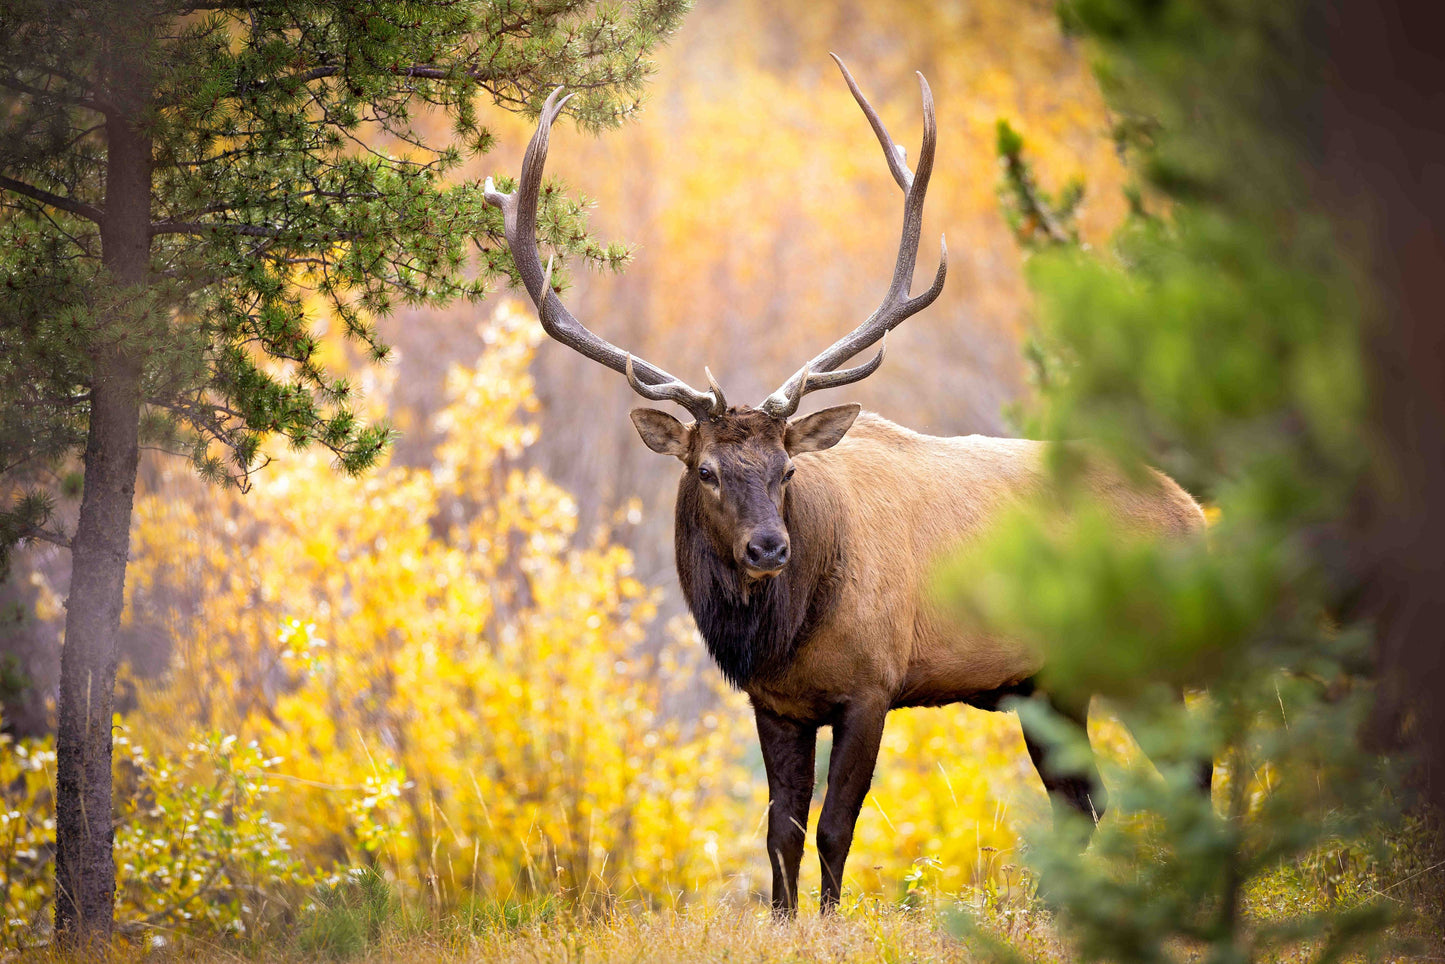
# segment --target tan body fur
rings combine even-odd
[[[1047,485],[1043,462],[1045,442],[977,436],[945,438],[922,435],[865,411],[835,448],[797,456],[798,473],[790,498],[827,500],[842,517],[838,528],[847,548],[844,579],[831,614],[799,649],[792,665],[778,678],[744,685],[750,696],[780,715],[807,720],[825,719],[833,707],[867,694],[887,701],[890,707],[947,704],[1019,683],[1039,671],[1038,658],[1017,643],[961,629],[930,605],[929,584],[934,563],[979,535],[1003,511],[1043,492]],[[1128,485],[1115,473],[1094,469],[1085,482],[1117,516],[1121,528],[1184,534],[1203,528],[1204,517],[1197,503],[1173,481],[1159,473],[1147,491]]]

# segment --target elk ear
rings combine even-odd
[[[790,456],[825,450],[837,444],[852,426],[861,409],[861,404],[851,403],[822,410],[791,422],[787,426],[784,442],[785,449]]]
[[[691,429],[670,415],[658,410],[646,408],[637,408],[630,411],[630,416],[641,438],[648,447],[659,454],[671,455],[684,460],[688,451],[689,436]]]

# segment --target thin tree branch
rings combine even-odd
[[[442,80],[464,77],[479,83],[484,83],[502,79],[502,73],[493,69],[467,69],[455,70],[427,64],[416,64],[409,67],[390,70],[392,76]],[[284,79],[306,84],[316,80],[328,78],[345,73],[345,65],[333,64],[314,68],[303,73],[271,81],[258,81],[238,90],[238,94],[247,89],[263,89]]]
[[[178,234],[204,235],[215,232],[224,232],[244,236],[274,238],[281,236],[281,229],[268,226],[224,223],[184,222],[165,221],[152,224],[150,230],[151,235]]]
[[[58,100],[103,114],[108,116],[115,112],[115,108],[109,103],[99,99],[77,95],[60,93],[27,84],[12,75],[0,75],[0,85],[42,99]],[[65,76],[56,71],[52,71],[58,76]]]
[[[68,550],[72,548],[72,543],[70,539],[59,534],[51,532],[38,526],[32,526],[21,532],[19,538],[23,540],[37,540],[50,543]]]
[[[1040,198],[1027,166],[1018,152],[1009,152],[1005,157],[1007,176],[1017,195],[1023,212],[1034,219],[1049,241],[1061,245],[1070,243],[1072,238],[1058,223],[1046,203]]]
[[[275,239],[286,237],[289,231],[280,227],[222,222],[191,222],[164,221],[151,224],[150,231],[152,235],[183,234],[202,236],[215,232],[228,233],[242,236]],[[334,242],[356,241],[362,239],[362,234],[355,232],[332,232],[330,240]],[[304,239],[306,235],[305,231],[296,233]]]
[[[0,174],[0,187],[87,219],[99,224],[104,216],[102,210],[92,205],[52,193]]]

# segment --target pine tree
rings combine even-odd
[[[323,368],[305,299],[321,297],[347,337],[376,359],[387,355],[372,320],[396,306],[478,298],[512,272],[497,211],[486,206],[479,185],[448,182],[447,172],[492,144],[477,101],[531,114],[556,84],[581,92],[568,104],[578,124],[595,131],[618,124],[637,108],[651,49],[677,28],[687,0],[637,0],[605,5],[573,0],[383,0],[366,5],[274,0],[7,0],[0,9],[0,265],[5,305],[0,331],[0,467],[11,491],[36,483],[0,516],[0,548],[29,537],[69,545],[72,563],[59,703],[56,930],[70,944],[106,940],[111,930],[115,870],[111,854],[111,709],[133,496],[142,445],[184,454],[209,480],[242,487],[267,458],[265,440],[282,435],[291,446],[323,445],[349,474],[371,466],[389,441],[386,424],[363,424],[351,406],[352,387]],[[616,267],[626,253],[588,237],[579,203],[549,190],[540,222],[542,239],[562,254]],[[38,481],[79,452],[85,465],[79,519],[73,534],[52,531],[49,494]],[[415,120],[424,112],[449,117],[451,140],[429,144]],[[473,271],[468,241],[476,238],[483,252]]]
[[[1110,798],[1133,819],[1103,821],[1084,856],[1076,827],[1037,836],[1031,856],[1047,895],[1088,961],[1267,960],[1289,947],[1329,960],[1367,944],[1407,897],[1380,893],[1370,875],[1388,866],[1409,789],[1398,756],[1379,754],[1360,739],[1372,711],[1393,737],[1412,737],[1440,754],[1439,553],[1439,444],[1441,382],[1437,309],[1421,294],[1441,268],[1437,231],[1424,212],[1440,208],[1419,167],[1435,140],[1424,95],[1439,43],[1403,43],[1404,4],[1073,0],[1061,6],[1066,24],[1092,39],[1119,143],[1139,174],[1129,220],[1106,250],[1084,250],[1068,230],[1075,194],[1039,191],[1017,133],[1001,124],[999,146],[1010,219],[1030,255],[1030,282],[1039,298],[1039,334],[1030,351],[1039,391],[1023,415],[1029,431],[1045,438],[1090,439],[1135,473],[1150,463],[1165,468],[1213,510],[1209,536],[1190,545],[1126,538],[1077,500],[1068,513],[1019,518],[945,577],[966,617],[1033,641],[1049,654],[1044,674],[1055,693],[1114,696],[1138,742],[1159,768],[1118,774]],[[1269,894],[1314,873],[1325,901],[1285,900],[1262,918]],[[1088,753],[1077,728],[1025,704],[1036,725],[1051,726],[1064,753]],[[1218,764],[1215,800],[1196,792],[1194,761],[1207,754]],[[1410,83],[1397,73],[1384,38],[1409,49]],[[1185,686],[1208,689],[1192,713],[1177,700]],[[1372,654],[1386,672],[1377,703]],[[1065,483],[1071,466],[1062,448],[1054,466]],[[1415,273],[1379,270],[1396,256]]]

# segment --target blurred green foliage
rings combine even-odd
[[[1371,645],[1370,627],[1347,622],[1348,568],[1334,549],[1367,465],[1359,273],[1336,240],[1338,231],[1312,197],[1304,109],[1325,68],[1305,41],[1310,10],[1301,5],[1189,0],[1077,0],[1062,7],[1066,26],[1090,37],[1118,125],[1115,136],[1141,178],[1130,194],[1132,216],[1105,252],[1079,247],[1068,227],[1076,188],[1050,198],[1033,183],[1022,136],[1001,122],[998,134],[1006,200],[1037,296],[1036,395],[1017,415],[1030,435],[1091,442],[1054,446],[1051,466],[1067,493],[1061,504],[1025,509],[941,573],[941,589],[963,617],[1035,644],[1046,656],[1044,684],[1077,704],[1095,693],[1110,697],[1153,764],[1105,772],[1116,813],[1101,823],[1083,856],[1083,826],[1062,825],[1035,835],[1029,859],[1082,957],[1117,961],[1254,960],[1296,948],[1329,960],[1378,930],[1391,916],[1380,896],[1404,794],[1401,763],[1362,752],[1358,737],[1372,694],[1363,676]],[[1066,485],[1092,451],[1106,452],[1147,487],[1151,464],[1170,473],[1204,502],[1211,525],[1204,539],[1155,541],[1122,535]],[[1085,736],[1038,704],[1019,706],[1076,762],[1089,752]],[[1195,789],[1197,760],[1216,761],[1213,801]],[[1289,879],[1310,883],[1307,900],[1273,900]],[[1208,690],[1188,708],[1177,698],[1184,687]]]

